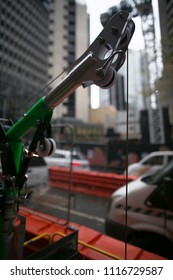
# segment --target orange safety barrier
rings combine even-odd
[[[70,224],[71,228],[74,228],[78,229],[79,240],[78,243],[78,249],[80,254],[83,259],[90,260],[112,260],[114,259],[121,260],[125,259],[125,243],[116,239],[112,238],[94,230],[89,228],[82,225],[76,224],[71,222]],[[40,243],[34,244],[37,242],[28,242],[29,245],[32,245],[32,252],[38,250],[44,246],[48,245],[48,240],[47,236],[52,236],[52,242],[59,240],[62,236],[70,234],[71,229],[61,225],[64,221],[49,215],[21,206],[20,209],[20,215],[26,216],[26,238],[30,237],[31,241],[37,239]],[[142,249],[129,244],[127,244],[127,254],[126,259],[131,260],[164,260],[165,258],[152,253],[146,251]],[[40,238],[42,234],[42,240]],[[24,247],[27,249],[27,246]]]
[[[71,187],[73,192],[78,192],[90,195],[94,195],[100,197],[106,197],[106,198],[110,197],[112,193],[120,187],[126,184],[126,175],[122,174],[122,175],[111,173],[96,172],[92,171],[73,170],[72,177]],[[70,176],[70,172],[68,168],[54,167],[53,166],[49,168],[49,186],[54,188],[68,189],[69,185]],[[127,181],[128,183],[137,178],[133,176],[128,176]]]

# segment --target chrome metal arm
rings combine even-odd
[[[124,11],[115,14],[106,25],[103,30],[94,41],[83,55],[75,62],[69,73],[60,83],[60,84],[47,95],[45,99],[45,103],[49,108],[53,108],[63,101],[63,99],[70,95],[78,86],[82,85],[85,87],[90,85],[95,84],[103,88],[107,88],[111,87],[114,83],[116,78],[116,73],[124,62],[125,58],[125,53],[127,49],[135,28],[134,23],[128,13]]]

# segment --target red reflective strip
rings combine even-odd
[[[80,166],[81,164],[77,162],[72,162],[72,165],[75,166]]]

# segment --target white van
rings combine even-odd
[[[136,176],[140,176],[146,173],[152,173],[158,170],[159,170],[165,165],[172,160],[173,160],[173,151],[155,151],[157,152],[153,152],[143,157],[139,162],[131,164],[128,167],[128,175]]]
[[[173,160],[162,169],[151,175],[144,175],[136,180],[128,184],[128,186],[124,186],[114,192],[111,198],[105,224],[105,228],[106,234],[137,246],[149,251],[156,253],[168,258],[173,258]]]

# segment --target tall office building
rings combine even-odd
[[[28,1],[20,0],[16,1],[8,0],[1,0],[0,3],[0,77],[0,102],[1,100],[0,113],[0,117],[18,118],[27,108],[35,94],[47,83],[48,79],[47,73],[48,65],[48,26],[49,22],[48,11],[46,4],[46,1],[40,0],[32,0]]]
[[[50,0],[49,7],[50,21],[49,52],[49,69],[48,71],[50,80],[53,79],[63,72],[63,74],[50,86],[54,87],[58,84],[67,73],[69,68],[78,57],[88,48],[89,44],[89,18],[87,13],[87,9],[86,5],[82,5],[78,3],[74,0]],[[85,121],[88,121],[89,99],[89,91],[81,88],[76,90],[76,92],[71,94],[65,101],[56,108],[55,108],[53,117],[56,119],[64,116],[80,118]]]
[[[115,130],[124,138],[126,135],[126,124],[127,116],[126,118],[127,106],[127,93],[128,95],[129,119],[129,138],[140,138],[140,129],[139,116],[140,110],[144,109],[144,100],[143,93],[144,87],[142,79],[146,73],[146,69],[144,64],[142,60],[143,56],[142,51],[135,50],[129,49],[128,52],[128,61],[129,59],[128,68],[128,77],[127,74],[127,66],[126,62],[119,71],[117,80],[114,86],[106,91],[105,97],[103,92],[100,93],[101,99],[101,106],[107,105],[109,104],[115,106],[116,110],[115,126]],[[143,76],[140,74],[143,73]]]

